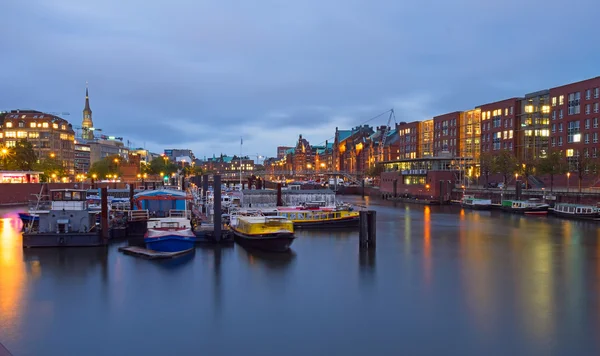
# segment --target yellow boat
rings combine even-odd
[[[281,252],[288,250],[294,239],[294,226],[293,222],[282,216],[237,216],[231,220],[231,229],[237,242],[243,245],[264,250]]]
[[[278,214],[291,220],[296,228],[330,228],[337,227],[342,228],[359,226],[359,211],[339,210],[307,210],[295,208],[278,208]]]

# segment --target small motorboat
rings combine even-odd
[[[465,208],[468,208],[476,210],[487,210],[491,209],[492,205],[492,203],[490,199],[484,199],[476,198],[472,195],[466,195],[462,198],[461,202],[461,206]]]
[[[234,216],[232,220],[231,229],[237,242],[242,245],[249,247],[267,251],[282,252],[288,251],[290,246],[295,239],[293,222],[282,216]]]
[[[193,250],[196,242],[196,237],[191,228],[189,219],[185,218],[180,218],[168,217],[166,218],[153,218],[148,220],[147,225],[147,231],[144,237],[144,241],[147,249],[162,252],[180,252]]]

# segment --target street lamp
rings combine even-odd
[[[51,176],[52,180],[54,181],[56,178],[56,174],[53,173]]]
[[[570,172],[567,172],[567,193],[569,193],[570,177]]]
[[[55,153],[50,153],[50,158],[55,158]]]

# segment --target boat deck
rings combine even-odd
[[[146,249],[141,247],[131,246],[126,247],[121,247],[117,250],[126,254],[144,258],[147,259],[167,259],[177,257],[188,253],[194,250],[192,249],[183,251],[173,252],[162,252]]]

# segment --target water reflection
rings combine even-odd
[[[286,252],[269,252],[245,246],[239,245],[235,247],[244,252],[239,255],[245,256],[250,266],[262,266],[276,270],[288,268],[290,264],[296,257],[296,253],[291,249]]]
[[[157,265],[162,268],[169,270],[176,270],[185,266],[191,262],[194,258],[196,254],[195,250],[191,252],[178,257],[169,259],[152,261]]]
[[[16,213],[9,213],[0,218],[0,330],[5,337],[17,339],[22,332],[21,325],[26,306],[26,296],[28,292],[27,277],[26,267],[22,262],[21,227],[21,221]]]
[[[424,207],[423,216],[423,262],[425,279],[426,285],[430,286],[432,275],[431,238],[431,208],[427,205]]]

